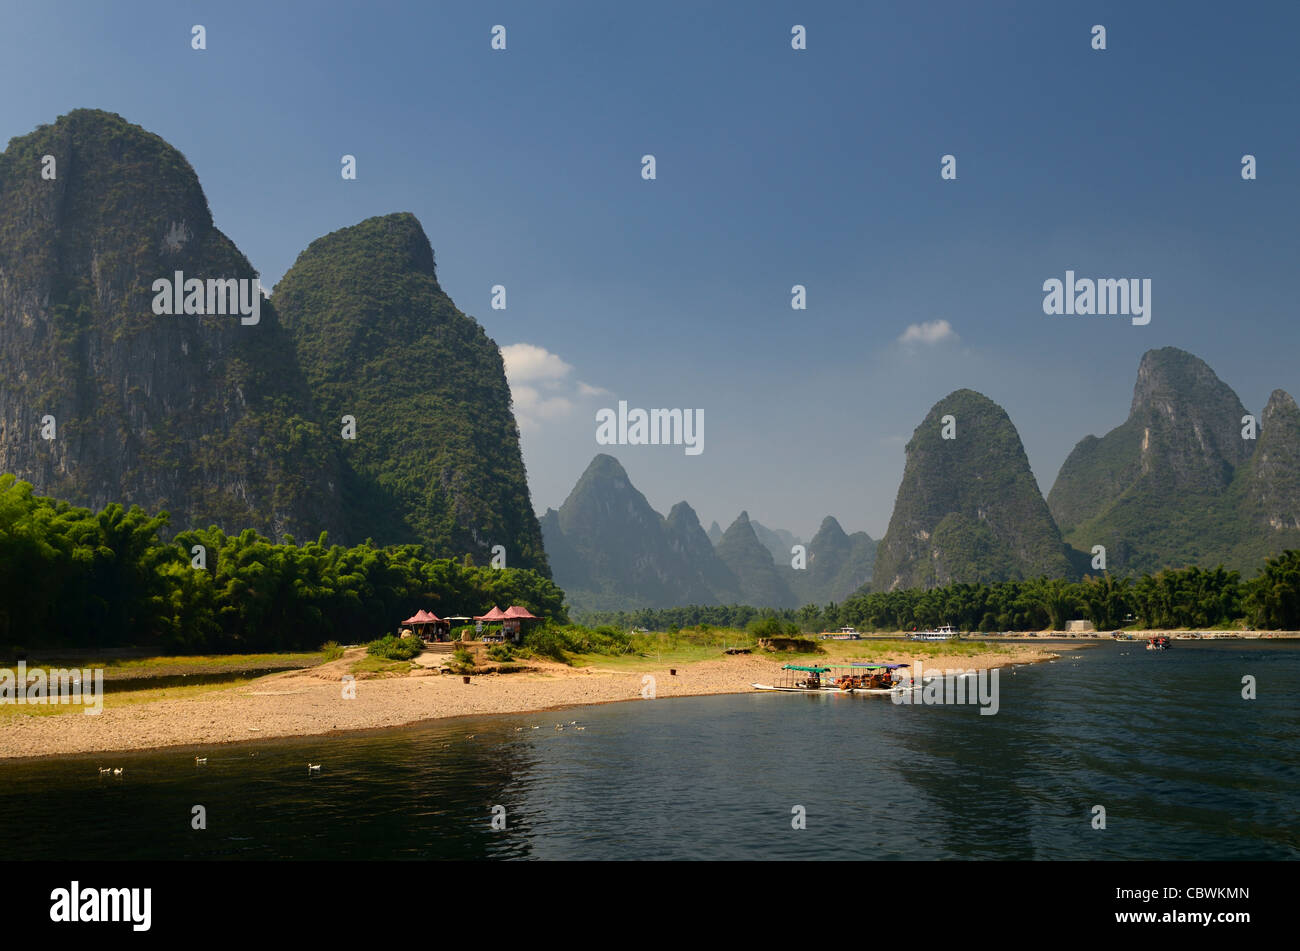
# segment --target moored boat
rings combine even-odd
[[[907,640],[920,641],[944,641],[957,638],[959,634],[952,625],[945,624],[936,629],[921,631],[915,631],[907,635]]]
[[[857,693],[887,695],[913,687],[895,679],[895,671],[909,667],[909,664],[885,664],[865,662],[854,662],[846,665],[821,666],[784,665],[781,669],[783,673],[777,684],[751,683],[754,689],[769,691],[829,693]]]
[[[895,676],[895,671],[910,667],[910,664],[887,664],[863,662],[854,662],[847,665],[835,665],[832,669],[835,676],[828,688],[846,692],[888,695],[901,687]]]
[[[825,689],[822,675],[830,672],[830,667],[793,665],[786,664],[781,668],[782,674],[778,683],[772,685],[756,683],[750,684],[753,688],[761,690],[793,692],[819,692]]]
[[[1170,638],[1166,636],[1156,636],[1149,639],[1145,649],[1150,650],[1156,650],[1162,651],[1170,649]]]

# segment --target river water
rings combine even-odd
[[[1300,849],[1300,648],[1276,642],[1181,642],[1165,653],[1147,652],[1139,641],[1063,647],[1060,661],[1001,671],[997,715],[980,715],[978,706],[902,706],[885,697],[764,693],[618,703],[539,714],[463,719],[398,731],[145,753],[94,755],[0,764],[0,829],[30,859],[479,859],[1296,859]],[[1257,699],[1242,699],[1243,676],[1255,678]],[[122,778],[99,777],[100,765],[125,767]],[[207,828],[193,829],[194,806],[203,806]]]

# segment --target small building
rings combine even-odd
[[[450,625],[448,621],[438,618],[434,613],[420,609],[416,614],[402,622],[402,626],[417,634],[427,641],[441,641],[449,639]],[[404,632],[402,636],[407,636]]]
[[[485,643],[499,641],[504,639],[502,634],[483,633],[483,625],[501,622],[506,615],[495,605],[485,614],[473,618],[481,638]]]
[[[516,643],[520,640],[523,622],[541,620],[522,607],[518,606],[511,606],[503,614],[503,634]]]

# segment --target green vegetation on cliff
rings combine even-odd
[[[415,216],[402,213],[373,218],[313,241],[277,286],[274,297],[321,412],[319,424],[339,433],[344,415],[356,418],[356,439],[339,441],[353,474],[344,493],[356,519],[384,541],[423,543],[439,554],[471,553],[486,563],[495,544],[506,546],[507,565],[549,572],[538,522],[532,509],[501,353],[477,322],[460,312],[438,285],[432,248]]]
[[[1083,438],[1064,463],[1047,500],[1067,541],[1081,551],[1104,545],[1109,570],[1131,575],[1169,567],[1225,565],[1239,571],[1254,571],[1265,556],[1300,545],[1300,415],[1288,393],[1275,391],[1256,428],[1256,439],[1242,438],[1247,412],[1236,394],[1200,359],[1174,347],[1148,351],[1140,362],[1129,418],[1105,436]]]
[[[1039,490],[1018,434],[1002,407],[977,392],[965,388],[950,394],[933,407],[907,446],[904,473],[887,533],[876,550],[873,578],[874,590],[942,586],[953,582],[1012,580],[1044,575],[1065,577],[1072,571],[1066,549]],[[954,438],[944,439],[945,420],[952,416]]]

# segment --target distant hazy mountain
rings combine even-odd
[[[689,506],[676,508],[671,526],[632,484],[616,458],[602,453],[594,458],[558,511],[549,509],[541,521],[545,547],[552,558],[552,578],[565,590],[570,606],[580,610],[609,610],[693,604],[717,604],[718,598],[705,579],[721,579],[722,588],[736,590]]]
[[[1040,575],[1069,576],[1073,570],[1059,532],[1040,493],[1017,431],[1002,408],[976,391],[963,388],[937,402],[908,443],[904,473],[888,530],[876,553],[873,575],[874,590],[940,586],[954,581],[987,582]],[[955,438],[943,439],[944,416],[955,419]]]
[[[1237,396],[1200,358],[1173,347],[1146,352],[1141,361],[1128,420],[1103,437],[1087,436],[1066,459],[1047,500],[1067,541],[1084,552],[1099,544],[1106,548],[1108,568],[1132,574],[1191,564],[1217,565],[1253,572],[1262,556],[1300,545],[1300,495],[1296,463],[1300,457],[1300,433],[1294,401],[1283,390],[1275,391],[1258,423],[1256,440],[1243,438],[1243,418],[1248,413]]]
[[[793,570],[789,546],[800,542],[788,532],[769,532],[782,547],[779,561],[760,540],[754,524],[744,512],[724,534],[715,521],[706,535],[693,509],[684,501],[675,505],[666,519],[659,516],[631,483],[624,468],[610,455],[597,454],[559,510],[550,509],[540,521],[553,577],[564,590],[574,610],[609,610],[701,604],[748,604],[760,607],[792,607],[806,602],[841,601],[869,579],[875,544],[864,532],[847,536],[833,518],[827,518],[814,541],[808,545],[807,569]],[[717,533],[716,544],[708,536]]]
[[[1175,347],[1143,355],[1128,419],[1104,437],[1088,436],[1075,446],[1044,501],[1015,427],[1002,407],[969,388],[953,392],[932,408],[907,445],[905,468],[887,533],[878,544],[863,532],[849,535],[829,516],[806,547],[807,568],[792,569],[790,548],[801,542],[789,532],[767,529],[742,513],[724,533],[715,521],[706,536],[690,506],[680,502],[666,520],[657,516],[612,457],[597,457],[559,513],[548,513],[542,525],[556,580],[579,610],[596,602],[604,608],[740,602],[773,607],[840,601],[869,582],[875,590],[940,586],[954,581],[991,582],[1040,576],[1075,578],[1090,568],[1093,546],[1105,546],[1108,570],[1127,574],[1195,564],[1255,572],[1264,557],[1300,545],[1300,408],[1284,390],[1274,391],[1256,424],[1257,439],[1243,438],[1245,407],[1203,361]],[[955,439],[942,438],[947,415],[955,421]]]
[[[878,543],[863,531],[847,535],[836,519],[828,515],[807,547],[807,570],[791,571],[791,584],[800,603],[824,603],[840,601],[871,581]]]
[[[696,514],[689,504],[683,501],[675,504],[663,524],[670,548],[680,557],[686,573],[699,580],[710,593],[712,602],[696,602],[729,604],[743,602],[741,587],[737,579],[721,558],[703,530]]]
[[[788,564],[792,556],[792,547],[797,544],[802,544],[801,540],[788,531],[781,529],[771,529],[752,519],[750,523],[758,540],[771,552],[773,560],[776,564]]]
[[[780,571],[771,556],[771,551],[760,542],[746,512],[742,512],[726,531],[716,548],[717,554],[738,580],[741,594],[741,603],[757,606],[795,607],[797,600],[786,578],[791,570]]]

